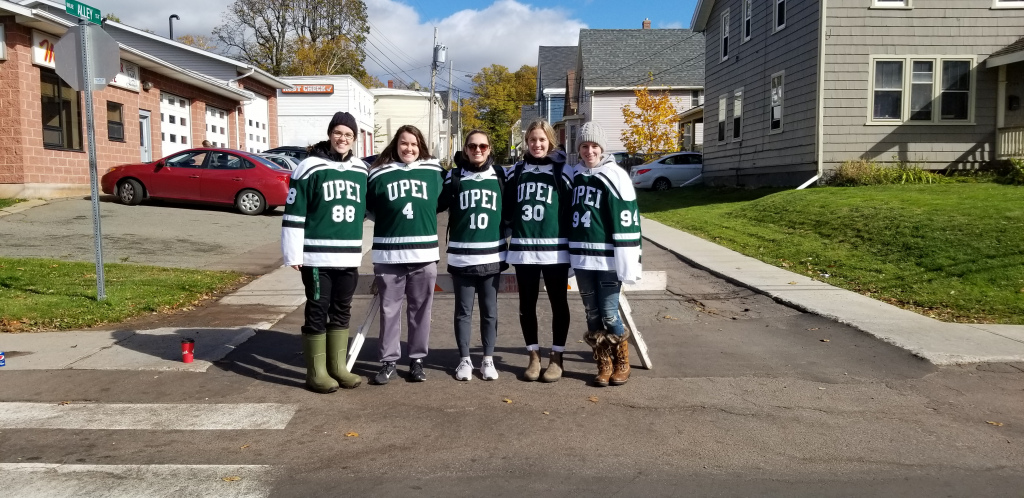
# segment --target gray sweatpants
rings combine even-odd
[[[465,276],[454,274],[452,276],[455,289],[455,307],[454,320],[456,341],[462,357],[468,357],[470,353],[470,343],[472,330],[472,317],[474,306],[474,298],[479,295],[480,307],[480,332],[485,356],[492,356],[496,342],[497,328],[497,296],[500,278],[500,274],[485,276]]]
[[[437,262],[417,264],[374,264],[375,281],[381,298],[379,354],[381,361],[398,361],[401,357],[401,325],[400,318],[403,301],[407,302],[408,355],[410,359],[424,358],[428,352],[432,302],[437,273]]]

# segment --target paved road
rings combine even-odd
[[[1000,364],[938,368],[847,327],[791,309],[690,267],[653,245],[645,245],[645,269],[669,271],[669,290],[630,297],[638,324],[650,346],[655,370],[636,370],[627,387],[596,389],[586,385],[595,370],[587,348],[580,343],[582,306],[571,299],[573,323],[564,380],[552,385],[517,381],[526,362],[517,325],[515,296],[501,296],[497,381],[460,383],[450,376],[458,355],[451,333],[452,298],[440,294],[435,302],[427,383],[413,385],[400,378],[390,384],[319,396],[301,389],[303,370],[298,338],[301,310],[289,315],[271,330],[260,332],[207,372],[0,371],[0,403],[0,422],[0,482],[79,486],[75,494],[85,496],[131,496],[147,483],[176,483],[180,495],[256,496],[371,495],[460,495],[729,496],[774,495],[799,496],[1019,496],[1024,486],[1024,373],[1019,365]],[[154,404],[173,404],[174,413],[194,413],[195,427],[145,428]],[[62,415],[59,428],[42,422],[55,409],[80,407],[108,413],[104,430]],[[243,425],[255,403],[288,422],[261,429]],[[375,369],[376,340],[369,339],[356,371],[369,376]],[[170,316],[163,325],[185,327],[210,320],[201,313]],[[237,421],[218,429],[197,429],[212,420]],[[369,300],[358,297],[353,316],[362,317]],[[15,408],[35,415],[13,423]],[[551,317],[542,307],[542,323]]]
[[[255,217],[242,215],[227,207],[148,201],[138,206],[126,206],[115,202],[111,196],[103,196],[101,206],[101,223],[105,263],[125,262],[160,266],[242,271],[248,273],[264,273],[280,264],[280,228],[282,209]],[[73,261],[95,261],[91,200],[87,198],[54,199],[45,205],[0,218],[0,256],[19,257],[42,257]]]

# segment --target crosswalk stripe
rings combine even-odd
[[[297,410],[297,405],[266,403],[226,404],[78,404],[3,402],[0,406],[0,428],[7,429],[118,429],[141,430],[253,430],[284,429]]]
[[[29,463],[0,463],[0,490],[4,495],[29,498],[42,497],[69,497],[87,498],[184,497],[261,498],[269,496],[273,475],[271,466],[255,465],[76,465]]]

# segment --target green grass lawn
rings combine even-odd
[[[0,209],[2,209],[23,201],[23,199],[0,198]]]
[[[815,188],[801,191],[773,189],[746,190],[699,188],[675,189],[665,193],[640,193],[638,202],[644,215],[763,261],[945,321],[1024,324],[1024,188],[990,183],[962,184],[877,186],[848,188]]]
[[[101,302],[96,300],[95,264],[43,259],[24,259],[0,258],[0,332],[10,332],[82,328],[107,323],[115,323],[139,315],[189,308],[218,292],[236,286],[246,278],[239,273],[203,271],[122,264],[108,264],[104,266],[106,299]]]

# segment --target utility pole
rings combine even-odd
[[[448,60],[449,72],[449,82],[447,103],[448,113],[448,124],[447,128],[448,144],[448,159],[453,160],[455,148],[455,143],[453,139],[453,131],[452,120],[453,116],[452,109],[452,90],[453,86],[452,79],[452,71],[453,63]]]
[[[434,27],[434,37],[433,54],[431,68],[430,95],[430,99],[428,103],[428,134],[426,139],[430,147],[434,148],[432,133],[433,128],[434,108],[433,104],[435,95],[435,85],[437,69],[438,65],[444,65],[446,56],[446,47],[437,44],[438,28]]]

